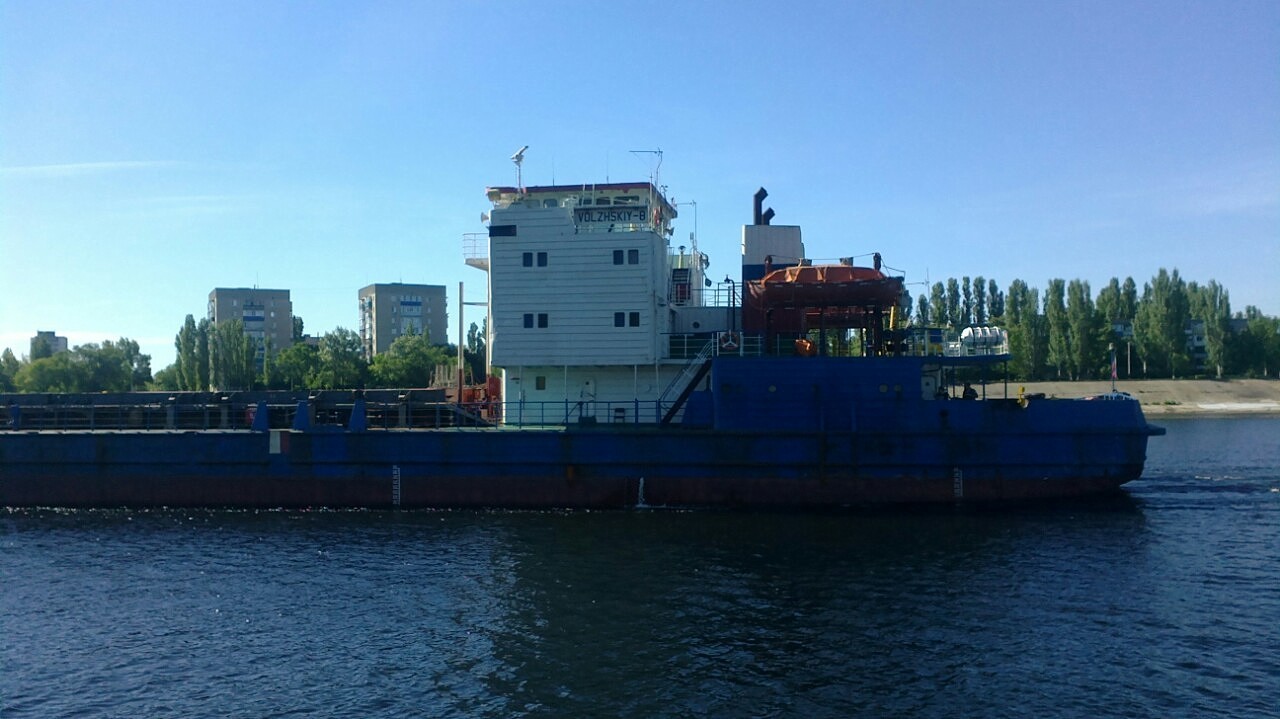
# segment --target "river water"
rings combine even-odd
[[[1280,702],[1280,418],[1161,419],[1169,435],[1152,439],[1147,474],[1118,499],[1021,508],[802,514],[652,511],[602,512],[285,512],[0,510],[0,717],[795,716],[799,717],[1276,716]]]

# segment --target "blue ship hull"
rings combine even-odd
[[[1162,431],[1147,424],[1137,402],[994,399],[974,401],[931,400],[919,397],[920,362],[909,359],[737,358],[715,360],[708,387],[692,394],[680,424],[624,424],[560,428],[308,429],[9,431],[0,433],[0,505],[99,507],[135,506],[284,507],[572,507],[619,508],[639,506],[822,507],[888,503],[976,502],[1073,497],[1112,491],[1141,475],[1148,437]]]

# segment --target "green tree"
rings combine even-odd
[[[987,287],[985,279],[980,276],[974,278],[972,282],[973,292],[973,319],[976,324],[981,325],[986,324],[988,320],[987,291]]]
[[[1243,374],[1267,378],[1280,372],[1280,318],[1264,316],[1256,306],[1247,306],[1242,318],[1246,321],[1245,328],[1238,339],[1238,361]]]
[[[67,352],[62,352],[27,363],[20,368],[15,379],[16,389],[25,392],[118,392],[127,391],[150,381],[149,356],[141,353],[136,342],[124,337],[115,342],[108,340],[101,344],[87,343]]]
[[[181,383],[181,376],[176,362],[155,373],[149,388],[156,391],[180,391],[184,389]]]
[[[440,364],[450,363],[452,359],[445,348],[431,346],[426,335],[411,333],[397,338],[386,351],[375,356],[370,368],[370,373],[376,386],[406,388],[425,387],[430,386],[435,367]]]
[[[1210,280],[1207,286],[1201,287],[1192,284],[1188,286],[1190,316],[1203,323],[1207,366],[1213,367],[1218,378],[1222,378],[1227,361],[1227,350],[1231,315],[1228,291],[1214,280]]]
[[[1162,268],[1151,282],[1144,285],[1143,296],[1138,305],[1134,320],[1135,339],[1143,364],[1145,374],[1157,367],[1161,373],[1175,378],[1190,365],[1186,350],[1186,324],[1189,317],[1188,301],[1185,284],[1175,268],[1171,273]]]
[[[487,317],[481,324],[471,323],[468,330],[464,355],[473,381],[480,382],[486,380],[487,354]]]
[[[1042,379],[1048,343],[1047,326],[1044,316],[1039,313],[1039,295],[1037,290],[1030,288],[1023,280],[1014,280],[1009,287],[1003,315],[1004,321],[1010,337],[1011,369],[1014,376],[1027,380]]]
[[[196,325],[195,345],[194,374],[195,383],[192,389],[200,391],[207,391],[212,385],[211,372],[212,368],[211,359],[211,347],[213,331],[212,321],[207,318],[202,318]]]
[[[88,383],[88,368],[76,359],[72,352],[60,352],[51,356],[30,361],[24,364],[18,372],[14,382],[20,392],[38,392],[71,393],[87,391]]]
[[[1112,277],[1106,287],[1098,293],[1095,309],[1098,315],[1109,325],[1125,321],[1132,318],[1121,317],[1121,305],[1122,299],[1119,278]]]
[[[945,287],[942,282],[937,282],[932,285],[930,295],[930,310],[929,315],[931,323],[938,326],[945,326],[949,320]]]
[[[295,315],[292,318],[292,340],[296,343],[304,341],[304,322],[302,317]]]
[[[0,392],[12,392],[16,391],[16,376],[22,365],[13,353],[11,349],[6,348],[0,356]]]
[[[917,297],[917,308],[915,313],[914,322],[915,326],[923,327],[928,326],[930,321],[929,304],[928,297],[923,293]]]
[[[150,357],[141,353],[138,343],[127,338],[120,338],[115,342],[108,340],[99,345],[90,343],[76,347],[73,352],[75,359],[85,367],[85,391],[103,391],[122,392],[144,387],[150,380]]]
[[[1056,379],[1062,379],[1065,372],[1069,377],[1072,355],[1071,340],[1065,305],[1065,280],[1055,278],[1050,280],[1044,298],[1044,314],[1048,329],[1048,365],[1054,369]]]
[[[1136,284],[1132,277],[1127,277],[1121,288],[1120,316],[1127,322],[1132,322],[1136,316],[1138,303],[1138,293]]]
[[[213,386],[220,390],[252,390],[256,373],[256,348],[253,341],[245,334],[243,322],[238,318],[216,325],[211,336],[211,345],[210,349],[212,381]]]
[[[956,325],[957,328],[971,324],[973,319],[973,295],[971,279],[965,275],[960,282],[961,294],[960,321]]]
[[[946,295],[946,313],[947,323],[953,328],[958,329],[961,325],[962,317],[961,315],[962,309],[959,284],[955,278],[949,278],[947,282]]]
[[[994,318],[1002,317],[1005,313],[1005,296],[999,289],[995,278],[988,280],[988,313],[989,317]]]
[[[1069,363],[1073,379],[1079,379],[1096,377],[1101,367],[1108,364],[1107,342],[1108,327],[1095,310],[1088,281],[1072,280],[1067,287],[1066,316],[1069,328],[1071,356]]]
[[[185,318],[184,323],[175,337],[175,361],[173,366],[178,386],[176,389],[185,390],[198,390],[197,354],[196,356],[197,328],[193,315],[189,314]]]
[[[353,331],[339,327],[320,338],[319,355],[319,366],[311,384],[314,388],[329,389],[350,389],[364,387],[368,367],[363,358],[363,351],[359,336]]]
[[[294,344],[276,354],[274,360],[270,387],[277,389],[285,389],[296,390],[309,388],[311,379],[318,372],[320,363],[318,347],[303,342]]]

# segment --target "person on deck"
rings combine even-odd
[[[962,398],[966,400],[974,400],[978,399],[978,393],[969,383],[965,383],[963,391]]]

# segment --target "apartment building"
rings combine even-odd
[[[245,333],[256,343],[259,370],[267,347],[274,353],[289,347],[293,342],[293,316],[289,290],[249,288],[216,288],[209,294],[208,317],[215,325],[238,319],[242,321]]]
[[[410,333],[425,335],[431,344],[448,344],[448,325],[445,286],[396,283],[370,284],[359,290],[358,296],[360,317],[359,332],[366,359],[370,359],[380,353],[385,352],[398,337]]]

